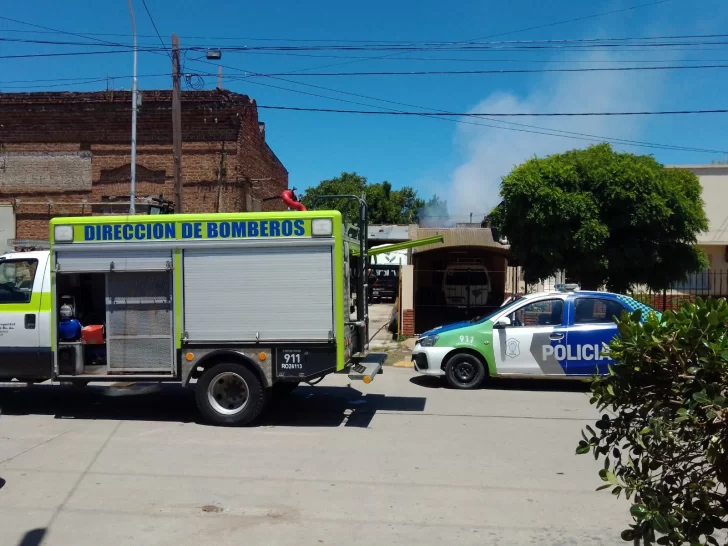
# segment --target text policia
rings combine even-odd
[[[258,237],[299,237],[307,234],[306,223],[303,219],[290,220],[221,221],[217,222],[172,222],[121,224],[89,225],[83,227],[83,240],[88,242],[95,241],[138,241],[180,239],[220,239]]]
[[[606,352],[602,352],[602,349],[599,344],[586,344],[584,345],[578,344],[574,346],[570,345],[559,345],[555,346],[547,345],[542,346],[542,359],[545,360],[550,356],[554,356],[558,361],[567,360],[605,360],[612,361],[611,357]]]

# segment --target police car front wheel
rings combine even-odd
[[[482,361],[478,358],[472,355],[465,353],[460,353],[452,356],[447,362],[445,366],[445,376],[449,385],[454,388],[463,389],[472,389],[478,387],[484,380],[486,376],[486,370]]]

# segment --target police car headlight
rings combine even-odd
[[[421,338],[416,342],[422,347],[430,347],[434,346],[437,342],[440,336],[436,335],[432,335],[422,338]]]
[[[74,236],[73,226],[69,225],[55,225],[54,228],[54,242],[59,243],[66,243],[73,242]]]
[[[312,236],[331,236],[333,231],[333,223],[331,218],[322,218],[318,219],[312,219]]]

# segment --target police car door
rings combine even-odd
[[[603,345],[609,343],[618,333],[617,327],[612,317],[619,316],[624,308],[617,300],[605,297],[581,296],[577,294],[573,300],[573,305],[567,331],[567,343],[566,366],[568,375],[581,375],[588,376],[597,371],[601,374],[607,373],[609,364],[614,362],[603,354]]]
[[[0,260],[0,377],[6,378],[22,376],[32,376],[38,373],[40,364],[39,347],[39,314],[44,271],[39,268],[39,260],[34,258],[12,258]]]
[[[557,357],[565,351],[564,298],[556,296],[547,296],[534,300],[528,300],[507,315],[507,325],[496,319],[493,332],[494,355],[498,374],[560,375],[564,375],[565,371]]]

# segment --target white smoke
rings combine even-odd
[[[461,217],[473,212],[481,215],[491,210],[499,201],[500,180],[519,164],[530,158],[588,146],[595,142],[460,123],[455,140],[465,160],[451,173],[449,190],[446,194],[451,214]],[[520,98],[507,91],[495,91],[474,107],[470,112],[582,112],[650,110],[658,105],[666,75],[661,71],[649,72],[593,72],[549,74],[538,82],[527,96]],[[503,121],[600,136],[638,140],[647,118],[634,117],[496,118]],[[549,64],[544,66],[575,67],[616,66],[596,61],[615,60],[608,53],[596,52],[584,58],[585,64]],[[465,121],[528,131],[544,131],[539,129],[501,123],[475,118],[460,118]],[[652,153],[650,149],[613,145],[613,149],[642,154]]]

